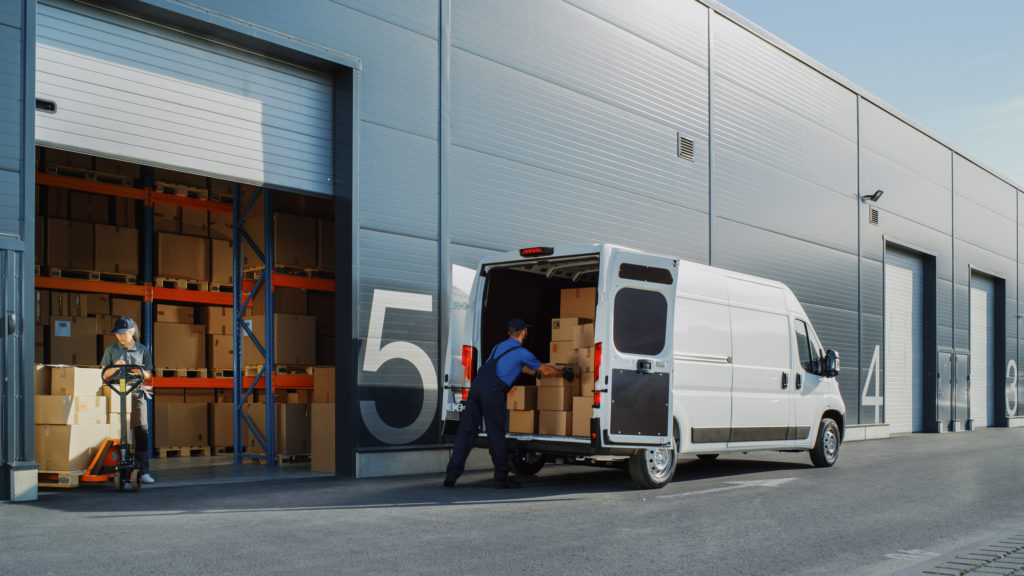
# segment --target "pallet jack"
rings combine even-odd
[[[82,482],[104,482],[112,480],[118,491],[124,491],[129,484],[134,492],[141,489],[141,468],[135,460],[131,443],[128,437],[128,396],[145,383],[142,374],[143,367],[136,365],[110,365],[102,368],[101,377],[103,384],[115,392],[120,397],[121,417],[121,430],[120,439],[106,439],[85,472],[78,480]],[[106,375],[111,369],[115,369],[108,379]]]

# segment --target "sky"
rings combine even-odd
[[[1024,22],[1024,0],[721,0],[723,4],[843,77],[953,147],[1024,189],[1024,40],[1020,40]]]

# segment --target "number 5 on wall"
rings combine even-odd
[[[362,371],[374,373],[390,360],[401,360],[411,363],[419,373],[422,389],[422,404],[417,418],[406,427],[395,427],[383,421],[373,400],[360,400],[360,409],[363,421],[372,435],[382,442],[393,445],[408,444],[423,435],[433,422],[437,407],[438,385],[435,367],[428,354],[420,347],[408,341],[394,341],[381,346],[386,313],[389,308],[425,312],[432,312],[432,300],[429,295],[407,293],[384,290],[375,290],[373,295]],[[380,385],[379,382],[369,381],[367,385]],[[399,386],[409,386],[408,382],[400,382]],[[388,386],[396,385],[389,381]]]

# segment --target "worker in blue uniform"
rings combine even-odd
[[[443,487],[453,487],[464,470],[469,453],[480,430],[481,420],[485,422],[490,452],[494,468],[494,487],[499,489],[518,488],[522,485],[514,478],[509,477],[510,464],[507,457],[505,439],[507,426],[506,411],[506,400],[509,390],[521,373],[544,376],[562,376],[572,380],[573,374],[570,368],[558,368],[549,364],[543,364],[528,350],[523,346],[530,325],[520,318],[514,318],[507,323],[508,338],[495,346],[487,360],[478,371],[472,383],[458,429],[454,448],[449,461]]]
[[[148,403],[152,396],[152,388],[149,382],[153,368],[152,353],[150,349],[136,340],[137,326],[133,319],[123,315],[115,321],[113,333],[117,340],[107,347],[101,360],[101,366],[128,365],[140,366],[135,371],[140,373],[145,383],[132,393],[131,404],[131,425],[135,460],[140,466],[142,483],[151,484],[156,481],[149,473],[149,446]],[[108,378],[116,374],[116,369],[110,369],[103,375]]]

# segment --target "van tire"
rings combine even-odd
[[[841,435],[837,424],[832,418],[823,418],[821,421],[815,445],[810,452],[810,457],[813,464],[818,467],[830,467],[834,465],[838,458],[841,441]]]
[[[641,450],[636,451],[629,459],[628,468],[632,479],[638,487],[648,489],[662,488],[672,480],[676,469],[676,449],[674,439],[671,445],[664,448]]]
[[[530,476],[534,475],[542,469],[546,461],[546,457],[542,454],[538,454],[530,452],[520,451],[514,451],[512,455],[511,461],[513,469],[515,469],[518,474],[526,476]]]

